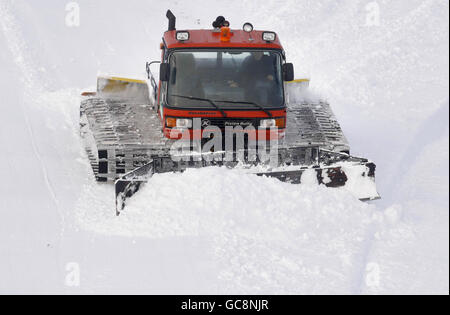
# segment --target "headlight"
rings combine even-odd
[[[276,122],[275,119],[268,119],[264,120],[261,120],[260,125],[261,128],[271,128],[276,126]]]
[[[178,128],[182,128],[187,129],[192,128],[192,119],[177,119],[176,123],[176,127]]]
[[[178,31],[176,34],[176,39],[179,41],[187,41],[190,39],[190,35],[189,32],[185,31]]]
[[[264,32],[262,36],[264,41],[269,42],[275,41],[276,39],[276,34],[273,32]]]
[[[261,120],[260,123],[260,128],[266,129],[273,128],[285,128],[286,126],[285,122],[285,118],[278,118],[276,119],[269,119]]]

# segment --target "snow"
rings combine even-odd
[[[449,294],[449,201],[448,54],[449,4],[444,0],[376,1],[380,10],[379,25],[367,25],[367,17],[374,6],[363,0],[301,2],[290,0],[270,0],[263,6],[255,0],[230,2],[226,9],[213,2],[191,1],[188,8],[183,2],[171,1],[162,6],[140,1],[78,0],[81,15],[79,27],[66,27],[66,3],[54,0],[40,2],[0,0],[0,52],[2,111],[0,118],[0,169],[4,179],[0,184],[0,238],[0,293],[157,293],[204,294],[208,293],[287,294]],[[157,176],[132,200],[123,215],[115,217],[113,187],[95,183],[78,136],[79,93],[94,84],[97,73],[114,73],[122,76],[145,77],[145,61],[158,60],[160,35],[167,25],[164,12],[171,7],[183,28],[208,27],[216,16],[225,14],[236,27],[250,20],[257,28],[277,30],[299,77],[311,77],[311,97],[318,95],[330,102],[356,155],[367,157],[376,162],[378,188],[383,200],[363,204],[345,190],[320,187],[312,180],[298,186],[246,174],[241,170],[211,168]],[[81,278],[78,286],[68,281],[73,266],[78,266]]]
[[[378,196],[377,188],[372,178],[366,176],[362,178],[361,174],[367,173],[367,168],[364,166],[354,166],[350,167],[343,164],[342,169],[347,177],[347,181],[344,189],[351,193],[355,197],[359,199],[367,198],[367,196]]]
[[[148,186],[130,201],[121,223],[133,227],[129,235],[138,233],[151,238],[190,236],[206,238],[208,247],[218,265],[218,278],[221,282],[221,293],[264,294],[275,292],[288,294],[321,292],[328,293],[339,293],[343,288],[354,290],[352,280],[356,260],[366,245],[366,229],[377,222],[377,216],[374,207],[363,204],[342,190],[329,190],[317,184],[315,172],[311,172],[310,181],[300,186],[280,183],[275,179],[246,175],[239,171],[216,168],[208,168],[200,170],[190,170],[182,176],[175,174],[167,174],[155,177]],[[326,282],[327,275],[340,275],[335,281]]]

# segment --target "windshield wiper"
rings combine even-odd
[[[187,99],[201,101],[206,101],[208,102],[219,111],[220,111],[224,118],[228,117],[227,116],[226,112],[219,106],[213,101],[209,99],[199,98],[190,96],[176,95],[170,95],[170,96]]]
[[[226,113],[225,112],[221,107],[216,104],[216,102],[221,103],[243,104],[252,105],[256,107],[264,112],[268,115],[268,117],[272,118],[273,116],[271,112],[262,106],[256,103],[243,101],[244,102],[230,101],[223,101],[213,100],[195,97],[190,96],[176,95],[172,95],[170,96],[188,99],[192,100],[205,101],[209,102],[210,104],[222,113],[223,117],[227,117]]]
[[[249,102],[243,101],[244,102],[230,101],[215,101],[217,102],[226,103],[239,104],[243,104],[252,105],[258,108],[263,111],[271,118],[273,117],[272,113],[268,110],[262,106],[258,104],[253,102]]]

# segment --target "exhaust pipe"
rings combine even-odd
[[[169,22],[168,31],[172,31],[176,30],[176,18],[174,14],[169,10],[168,9],[166,16],[168,18]]]

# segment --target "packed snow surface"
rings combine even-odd
[[[225,7],[216,1],[191,1],[188,7],[184,2],[80,0],[69,5],[63,1],[0,0],[0,67],[1,71],[0,168],[3,178],[0,184],[0,293],[82,293],[281,294],[344,294],[449,293],[449,185],[448,72],[449,4],[447,0],[359,1],[285,1],[232,1]],[[165,11],[169,8],[178,16],[177,23],[182,28],[208,28],[217,15],[225,15],[235,28],[250,20],[258,29],[275,29],[282,40],[289,60],[295,64],[297,75],[311,78],[311,95],[319,95],[330,102],[356,155],[367,157],[376,162],[378,188],[383,200],[365,204],[343,189],[328,189],[317,185],[312,177],[301,185],[292,185],[223,168],[210,168],[156,176],[130,201],[126,211],[119,217],[115,216],[113,186],[95,183],[78,135],[79,93],[87,87],[93,87],[98,72],[141,78],[145,76],[145,62],[159,59],[159,40],[167,25]],[[80,15],[79,26],[70,18],[78,4]]]

